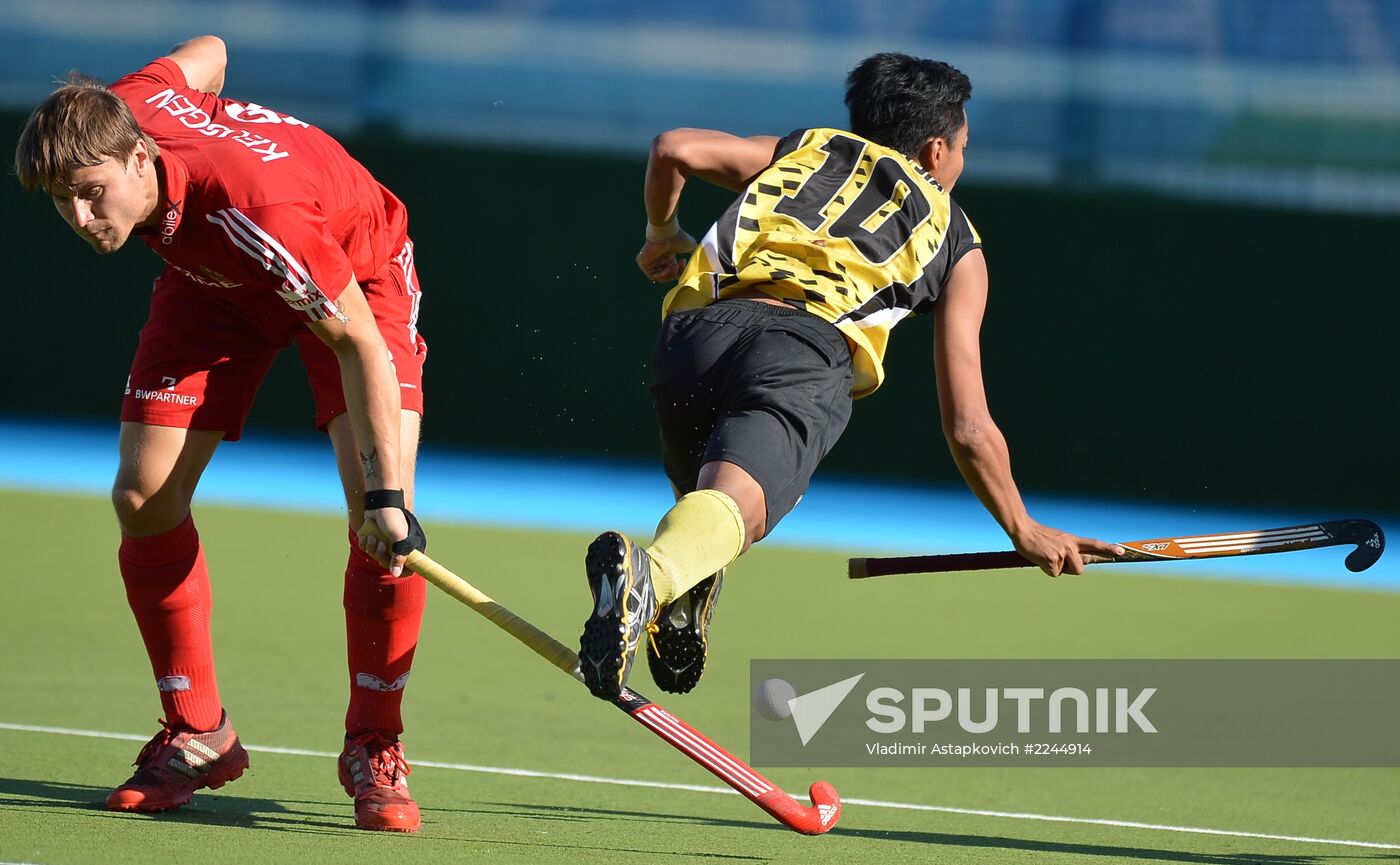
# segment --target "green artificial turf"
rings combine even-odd
[[[1314,865],[1400,861],[1400,849],[1382,849],[848,804],[837,829],[820,839],[795,836],[739,796],[418,765],[409,782],[425,813],[422,832],[410,836],[358,832],[329,756],[268,753],[258,746],[338,752],[347,687],[340,602],[344,528],[333,517],[200,506],[195,510],[215,586],[214,627],[221,690],[231,718],[253,757],[245,777],[168,815],[109,814],[101,806],[108,789],[126,778],[140,741],[0,728],[0,863],[298,863],[630,862],[1271,863]],[[736,754],[747,756],[749,658],[992,657],[1400,657],[1400,595],[1290,586],[1181,580],[1112,569],[1053,581],[1028,570],[848,582],[841,553],[758,548],[732,569],[718,614],[706,680],[692,695],[670,697],[645,686],[645,665],[637,686]],[[822,777],[853,799],[1400,844],[1400,770],[1200,769],[777,769],[765,773],[795,796]],[[6,646],[0,672],[0,723],[150,736],[160,708],[115,565],[116,528],[102,499],[8,491],[4,518],[12,540],[0,620]],[[405,707],[407,756],[415,760],[716,787],[715,779],[463,606],[433,590]],[[590,603],[580,567],[586,536],[428,524],[434,557],[568,645],[574,643]]]

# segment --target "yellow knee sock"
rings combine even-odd
[[[651,574],[659,605],[667,604],[736,559],[743,549],[745,537],[744,521],[738,505],[727,495],[716,490],[704,489],[683,496],[659,523],[654,541],[646,550],[653,562]]]

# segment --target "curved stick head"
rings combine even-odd
[[[808,835],[819,835],[825,833],[835,826],[840,817],[841,803],[835,788],[827,782],[817,780],[808,790],[813,805],[807,806],[775,786],[759,797],[749,797],[777,820],[793,831]]]
[[[1378,525],[1368,520],[1355,519],[1343,521],[1335,535],[1346,542],[1357,544],[1356,549],[1346,556],[1345,565],[1351,572],[1360,572],[1369,568],[1380,558],[1385,548],[1384,533]]]
[[[840,818],[841,804],[838,793],[830,783],[823,781],[816,781],[810,787],[808,792],[813,806],[808,811],[816,817],[815,826],[808,820],[808,826],[800,829],[804,834],[814,835],[822,834],[834,827]]]

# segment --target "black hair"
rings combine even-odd
[[[850,117],[850,132],[916,159],[924,143],[931,138],[940,137],[950,143],[966,121],[964,104],[971,97],[972,83],[964,73],[944,62],[913,57],[902,53],[878,53],[860,62],[847,76],[845,98]]]

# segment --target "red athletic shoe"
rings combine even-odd
[[[347,794],[355,799],[356,825],[364,829],[386,831],[417,832],[421,821],[419,809],[408,792],[406,777],[411,771],[396,735],[372,731],[348,740],[338,762],[339,778]]]
[[[134,763],[137,769],[130,779],[110,793],[106,803],[109,810],[155,812],[176,808],[189,802],[194,792],[202,788],[218,789],[228,782],[239,778],[249,766],[249,757],[224,713],[216,730],[201,733],[176,729],[161,719],[162,729],[140,751]]]

